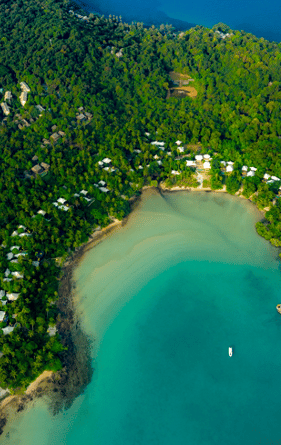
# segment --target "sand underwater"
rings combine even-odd
[[[263,217],[251,202],[224,194],[197,192],[166,193],[162,196],[154,190],[148,190],[124,227],[119,227],[103,241],[85,255],[75,272],[77,309],[84,330],[91,340],[94,372],[92,381],[83,394],[77,398],[70,409],[52,417],[46,399],[39,399],[25,410],[1,437],[2,444],[41,445],[73,445],[78,443],[100,445],[166,445],[177,444],[200,445],[265,445],[281,442],[281,431],[279,425],[281,410],[281,389],[279,383],[281,364],[280,334],[281,330],[281,317],[274,307],[281,302],[280,292],[281,278],[278,251],[256,234],[254,224]],[[228,356],[228,346],[233,346],[233,358]]]

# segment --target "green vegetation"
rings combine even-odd
[[[14,328],[7,336],[0,330],[0,386],[13,388],[24,387],[45,369],[59,370],[62,347],[58,335],[47,329],[54,326],[59,315],[55,303],[58,297],[58,279],[61,273],[56,258],[65,258],[85,241],[97,226],[105,227],[113,218],[121,219],[130,212],[130,198],[139,192],[144,185],[157,185],[164,180],[169,185],[197,186],[195,169],[186,167],[186,157],[193,158],[195,153],[192,147],[200,145],[202,153],[209,153],[213,156],[210,184],[213,189],[221,189],[224,183],[230,193],[235,193],[242,185],[244,197],[252,197],[260,208],[271,207],[266,214],[267,224],[257,223],[257,232],[276,246],[280,245],[281,235],[279,199],[273,206],[273,200],[278,192],[278,183],[266,184],[263,180],[264,172],[281,177],[281,129],[280,112],[281,90],[281,46],[239,31],[232,32],[222,23],[212,30],[198,26],[179,35],[169,26],[145,29],[141,23],[129,25],[114,17],[107,19],[91,14],[87,20],[76,17],[77,6],[61,0],[0,0],[0,102],[6,101],[10,111],[7,115],[0,113],[0,157],[1,161],[0,184],[1,197],[0,208],[0,284],[1,294],[0,313],[5,312],[0,328]],[[198,95],[194,98],[167,98],[167,91],[173,86],[169,71],[181,72],[193,78]],[[254,177],[242,177],[241,169],[244,164],[258,168]],[[20,101],[23,80],[30,87],[24,107]],[[229,174],[221,168],[221,160],[234,162],[234,170]],[[180,155],[175,141],[182,140],[185,151]],[[223,40],[216,30],[231,33]],[[11,100],[3,97],[8,90],[12,93]],[[150,143],[155,140],[165,142],[165,146]]]

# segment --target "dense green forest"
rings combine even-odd
[[[125,24],[117,17],[106,18],[91,14],[87,16],[73,3],[63,0],[0,0],[0,102],[4,104],[0,110],[0,191],[0,282],[0,386],[12,388],[24,387],[45,369],[57,370],[61,368],[60,354],[63,348],[53,327],[59,315],[56,306],[61,259],[65,258],[85,241],[97,226],[105,227],[113,218],[122,219],[130,212],[130,198],[138,194],[144,185],[156,186],[165,180],[168,185],[182,184],[196,187],[197,181],[194,167],[186,165],[186,159],[193,159],[198,152],[212,156],[211,187],[216,190],[226,184],[227,192],[234,193],[242,188],[245,197],[251,197],[260,208],[269,207],[266,215],[267,223],[258,223],[257,232],[277,246],[281,245],[281,207],[278,196],[281,173],[281,122],[280,117],[281,87],[281,44],[271,43],[244,32],[232,31],[222,23],[211,29],[198,26],[183,33],[176,32],[171,26],[145,28],[142,23]],[[196,98],[166,97],[171,84],[170,70],[191,75],[198,94]],[[242,165],[254,166],[258,169],[253,177],[242,173]],[[221,160],[234,162],[233,171],[228,174],[222,167]],[[265,181],[264,174],[277,176],[277,180]],[[182,141],[183,153],[179,156],[177,140]],[[162,146],[152,141],[165,141]]]

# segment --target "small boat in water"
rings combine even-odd
[[[228,352],[229,350],[229,356],[232,357],[233,353],[232,347],[229,347]]]

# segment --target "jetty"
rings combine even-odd
[[[278,304],[276,307],[276,308],[279,314],[280,313],[281,315],[281,304]]]

